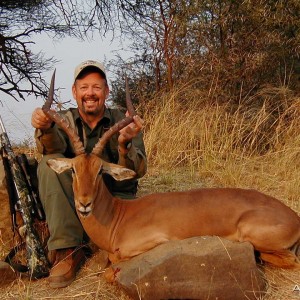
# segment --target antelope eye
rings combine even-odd
[[[75,171],[73,167],[71,169],[72,174],[75,174]]]
[[[103,169],[101,167],[98,174],[99,175],[101,175],[103,173]]]

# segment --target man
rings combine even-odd
[[[51,255],[50,262],[54,264],[50,272],[49,281],[50,286],[54,288],[68,286],[75,278],[77,272],[85,257],[81,246],[84,242],[84,231],[75,211],[71,182],[72,178],[71,172],[55,173],[46,163],[49,158],[64,157],[74,157],[73,148],[66,134],[44,114],[41,108],[36,108],[32,115],[32,125],[36,130],[35,135],[38,151],[44,155],[38,167],[39,191],[45,212],[50,234],[48,242],[48,248]],[[91,152],[95,144],[103,134],[107,130],[119,120],[124,118],[124,114],[117,110],[106,108],[105,103],[109,93],[105,70],[102,64],[96,61],[88,60],[76,67],[74,75],[74,83],[72,87],[72,92],[78,107],[62,112],[78,133],[85,147],[86,152]],[[134,116],[134,122],[124,128],[116,135],[111,138],[103,152],[102,158],[107,161],[121,164],[135,171],[138,178],[146,173],[146,155],[141,131],[143,122],[139,116]],[[115,195],[126,199],[134,198],[137,190],[137,179],[123,182],[117,182],[107,175],[104,179],[109,190]]]

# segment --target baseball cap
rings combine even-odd
[[[106,75],[104,65],[101,63],[97,61],[93,60],[86,60],[78,65],[75,69],[74,74],[74,81],[76,80],[78,76],[85,68],[90,67],[94,67],[100,70],[104,76],[106,80]]]

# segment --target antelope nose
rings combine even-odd
[[[91,212],[92,208],[92,204],[91,202],[87,203],[85,203],[79,202],[80,206],[79,204],[78,212],[79,211],[81,215],[86,216]]]

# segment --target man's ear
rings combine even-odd
[[[72,160],[67,158],[57,158],[55,159],[49,159],[47,162],[48,166],[52,169],[57,173],[59,174],[67,170],[72,168]]]
[[[106,85],[106,91],[105,92],[106,98],[108,98],[110,91],[109,87],[110,86]]]
[[[76,99],[76,91],[75,82],[72,86],[72,94],[74,99]]]
[[[120,181],[134,178],[136,175],[136,173],[132,170],[126,168],[122,166],[116,164],[105,162],[103,162],[103,167],[102,165],[103,172],[108,174],[112,176],[115,180]]]

